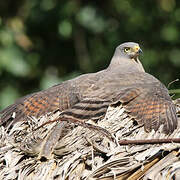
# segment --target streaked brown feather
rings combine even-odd
[[[173,132],[177,127],[177,119],[176,115],[175,106],[172,102],[167,100],[167,99],[160,97],[158,97],[156,93],[152,90],[147,94],[146,95],[147,91],[142,92],[140,95],[133,99],[129,102],[127,101],[125,105],[125,107],[131,116],[132,116],[136,119],[139,124],[143,124],[145,127],[145,131],[149,132],[153,129],[157,131],[161,124],[162,125],[164,126],[164,132],[168,134]],[[123,101],[124,103],[124,98]]]
[[[9,120],[15,111],[16,115],[14,122],[26,119],[29,116],[39,117],[48,113],[52,113],[56,111],[59,111],[67,117],[74,118],[85,121],[92,118],[100,118],[105,116],[107,108],[105,107],[118,101],[122,102],[129,114],[135,118],[139,124],[143,124],[146,131],[157,130],[161,124],[164,126],[164,132],[168,134],[172,132],[177,126],[177,120],[175,107],[168,93],[168,90],[156,79],[152,76],[144,72],[122,73],[118,69],[114,71],[110,71],[107,69],[97,73],[87,74],[52,87],[44,91],[32,94],[18,100],[15,104],[11,105],[2,111],[0,112],[1,116],[1,124]],[[94,104],[90,101],[100,102]]]
[[[7,121],[12,119],[11,116],[12,118],[13,113],[15,113],[15,118],[13,118],[13,124],[14,123],[18,121],[24,120],[28,118],[29,117],[34,117],[39,118],[39,117],[47,114],[48,113],[52,113],[56,111],[62,111],[69,108],[73,105],[78,101],[79,101],[74,92],[70,91],[69,90],[69,85],[65,83],[64,83],[57,85],[46,90],[35,93],[24,97],[18,100],[17,100],[15,104],[9,106],[0,112],[2,115],[0,120],[0,124],[6,123]]]

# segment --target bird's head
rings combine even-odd
[[[115,51],[114,55],[112,59],[109,67],[121,67],[128,68],[134,70],[139,70],[144,71],[144,68],[143,68],[141,63],[138,58],[138,57],[142,52],[142,51],[138,43],[131,42],[127,42],[118,46]]]
[[[138,43],[131,42],[128,42],[124,43],[118,46],[116,49],[117,52],[115,53],[117,53],[121,56],[125,58],[132,59],[136,61],[138,57],[142,52],[142,51]]]

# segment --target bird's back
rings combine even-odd
[[[100,77],[102,78],[97,79],[88,87],[84,93],[82,93],[84,97],[100,99],[102,101],[110,101],[109,105],[115,103],[119,101],[123,104],[127,112],[133,117],[134,117],[137,122],[145,126],[145,130],[149,132],[153,129],[158,130],[161,125],[163,125],[163,129],[166,134],[172,133],[177,127],[177,121],[176,108],[172,101],[167,89],[161,82],[151,75],[147,73],[138,71],[128,73],[122,73],[119,71],[110,71],[106,70]],[[91,78],[91,83],[93,80]]]
[[[140,49],[137,43],[124,43],[117,47],[109,67],[106,69],[96,73],[86,74],[52,87],[46,90],[32,94],[18,100],[15,104],[11,105],[0,112],[1,115],[0,124],[6,123],[9,119],[13,119],[13,122],[24,120],[32,116],[37,117],[37,118],[53,112],[60,111],[63,116],[70,119],[74,118],[85,121],[92,118],[96,117],[97,119],[105,115],[108,105],[120,101],[131,116],[135,118],[139,124],[145,125],[145,131],[157,130],[162,124],[164,127],[164,132],[168,134],[174,131],[177,126],[176,108],[171,99],[165,86],[157,79],[149,74],[144,72],[142,65],[137,57]],[[128,46],[128,52],[124,51]]]
[[[89,88],[103,76],[104,71],[101,71],[97,73],[99,74],[93,73],[85,74],[71,80],[66,81],[62,83],[49,88],[45,90],[33,93],[19,99],[13,104],[9,106],[1,111],[0,112],[0,125],[5,124],[10,120],[14,123],[18,121],[27,120],[27,118],[32,117],[38,118],[47,114],[56,112],[57,111],[61,112],[65,111],[69,109],[82,100],[87,91],[89,91]]]

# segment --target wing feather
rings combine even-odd
[[[0,125],[6,123],[10,120],[11,122],[13,118],[13,124],[18,121],[21,121],[26,119],[29,117],[34,117],[38,118],[41,116],[58,111],[62,111],[69,108],[77,102],[79,101],[79,100],[74,89],[70,89],[69,84],[63,84],[65,83],[61,84],[57,86],[52,87],[46,90],[35,93],[24,97],[18,100],[13,104],[9,106],[0,112],[1,115],[0,120]]]
[[[125,108],[129,114],[137,120],[138,124],[140,124],[144,125],[146,132],[150,132],[153,128],[156,132],[161,125],[163,125],[163,131],[167,134],[172,133],[177,127],[177,118],[175,106],[172,102],[165,98],[160,94],[160,96],[155,92],[151,90],[152,91],[140,91],[130,90],[131,92],[126,93],[122,96],[123,98],[122,102],[120,96],[120,101],[123,103]],[[129,100],[128,96],[127,98],[124,97],[134,92],[140,92],[138,96],[136,93],[136,97],[127,101]],[[166,91],[164,92],[163,91],[160,93],[167,93]]]

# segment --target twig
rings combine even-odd
[[[151,139],[135,140],[120,140],[119,143],[121,145],[129,145],[133,144],[138,145],[151,144],[155,144],[170,143],[180,143],[180,138],[171,138],[167,139]]]
[[[59,121],[64,121],[71,122],[84,127],[86,128],[93,129],[100,132],[105,135],[111,140],[113,141],[114,140],[112,136],[109,132],[102,128],[98,126],[94,126],[94,125],[83,122],[80,121],[73,118],[74,119],[68,118],[69,119],[65,118],[58,118],[58,119],[50,121],[47,122],[43,124],[37,128],[34,130],[36,130],[48,124]],[[119,143],[121,145],[129,145],[133,144],[138,145],[150,144],[154,144],[171,143],[180,143],[180,138],[170,138],[166,139],[151,139],[135,140],[120,140]]]
[[[179,79],[176,79],[174,80],[168,84],[168,90],[170,86],[170,85],[174,83],[175,82],[179,81]]]
[[[57,118],[57,119],[46,122],[41,125],[34,130],[35,131],[43,127],[48,124],[55,122],[59,122],[57,121],[61,122],[64,121],[76,124],[77,125],[90,129],[92,129],[103,134],[104,135],[109,139],[113,141],[115,141],[115,140],[111,133],[109,132],[105,129],[99,126],[96,126],[92,124],[87,123],[83,121],[81,121],[75,118],[68,118],[64,117],[61,117]]]

